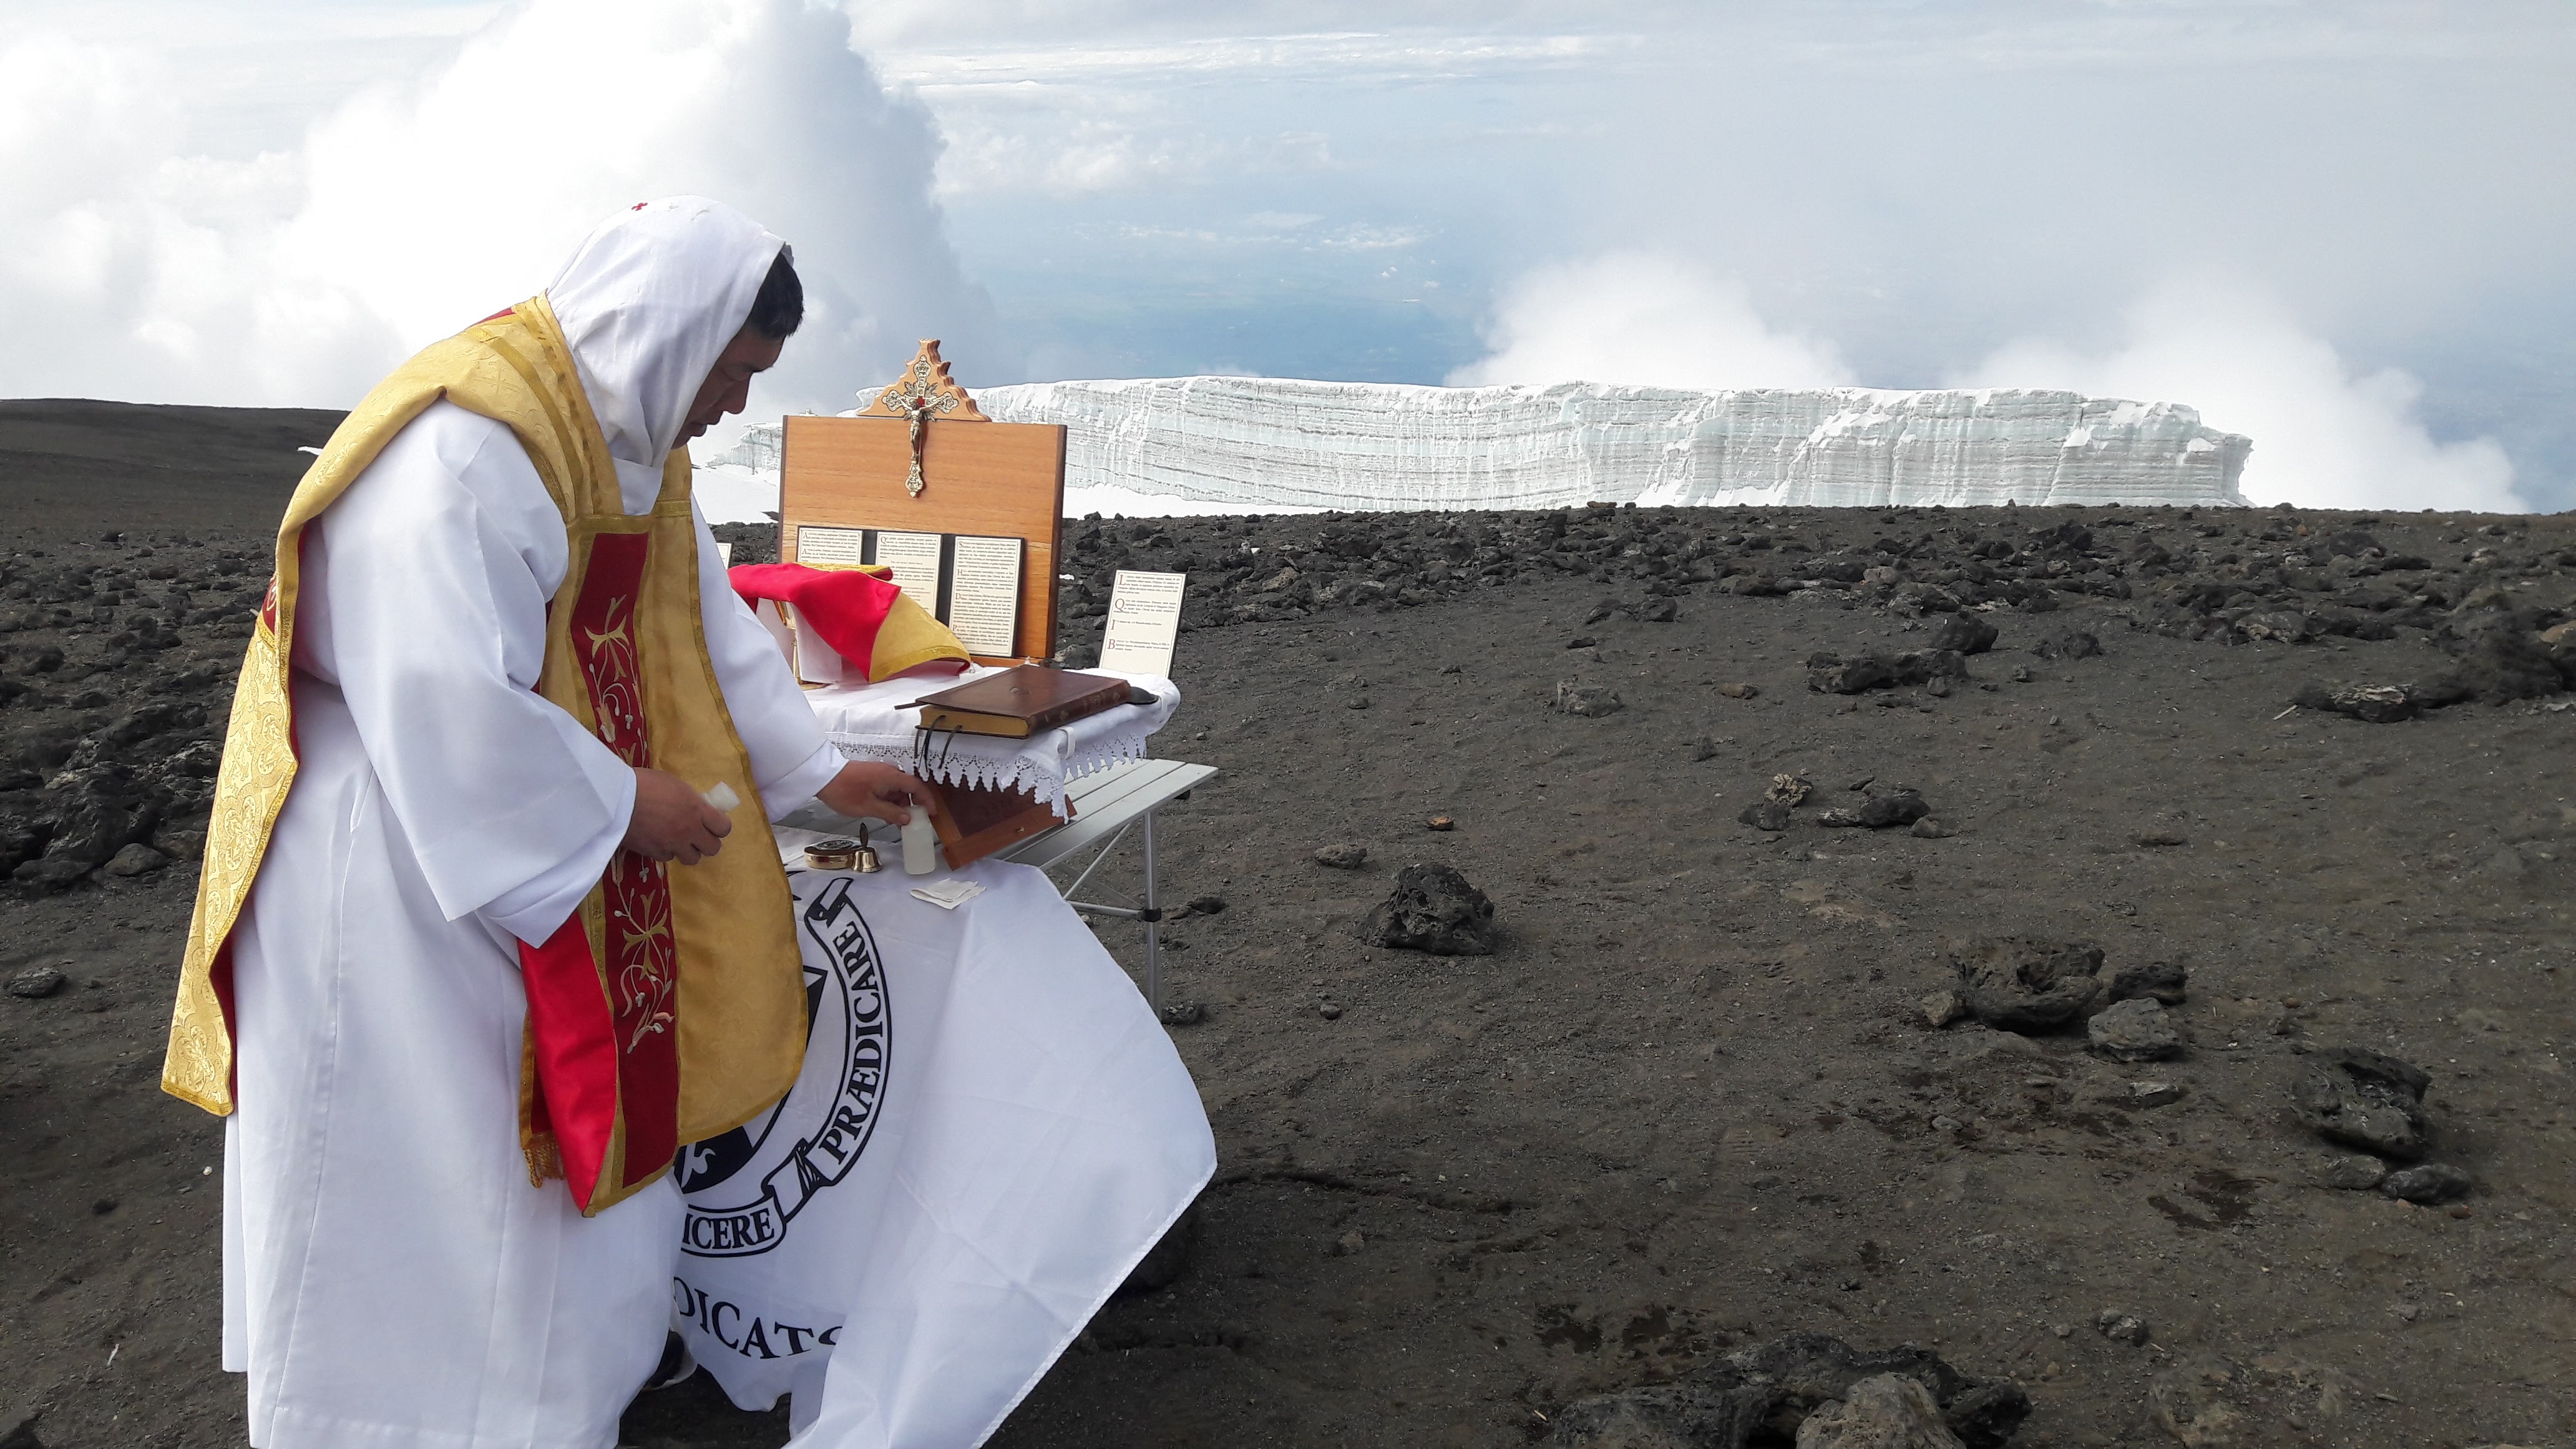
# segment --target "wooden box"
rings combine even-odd
[[[1050,806],[1029,789],[1004,790],[996,787],[941,784],[933,787],[936,792],[929,811],[947,863],[952,870],[999,852],[1061,823]],[[1071,818],[1072,806],[1068,800],[1066,820]]]

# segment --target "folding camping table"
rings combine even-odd
[[[1162,759],[1127,760],[1065,784],[1066,795],[1075,812],[1073,818],[996,853],[993,858],[1050,871],[1088,850],[1097,851],[1070,884],[1061,887],[1061,894],[1076,911],[1087,916],[1138,921],[1144,929],[1144,993],[1151,1008],[1161,1011],[1159,925],[1166,915],[1160,905],[1154,815],[1162,805],[1182,798],[1219,772],[1215,766]],[[1138,835],[1141,895],[1133,905],[1077,898],[1132,829]],[[814,801],[781,819],[779,824],[837,834],[854,833],[860,822],[843,817]]]

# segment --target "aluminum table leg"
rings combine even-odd
[[[1155,832],[1155,810],[1149,808],[1141,815],[1141,841],[1143,857],[1143,918],[1146,933],[1145,946],[1146,993],[1149,1007],[1159,1015],[1161,1009],[1159,967],[1159,930],[1160,912],[1158,907]]]

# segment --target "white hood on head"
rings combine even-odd
[[[627,512],[646,512],[658,490],[663,461],[676,445],[697,392],[727,345],[739,333],[783,242],[745,215],[704,197],[672,197],[638,204],[609,218],[586,238],[545,293],[568,340],[581,379],[619,472]]]

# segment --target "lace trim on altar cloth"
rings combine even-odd
[[[1034,756],[1025,746],[1000,759],[971,749],[940,748],[951,741],[945,734],[929,744],[927,763],[914,743],[895,744],[883,737],[826,733],[827,741],[846,759],[890,764],[915,773],[934,784],[954,784],[1028,791],[1047,803],[1059,818],[1067,818],[1066,784],[1123,762],[1147,759],[1148,730],[1121,730],[1088,741],[1060,760]]]

